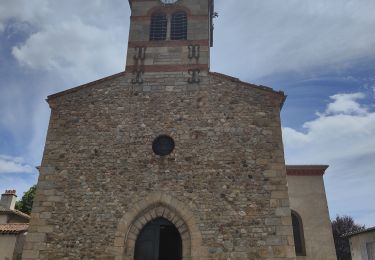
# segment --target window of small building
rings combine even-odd
[[[295,251],[297,256],[305,256],[306,254],[304,237],[303,226],[301,217],[296,213],[297,212],[292,211],[292,219],[293,233],[295,245]]]
[[[171,19],[171,40],[187,40],[187,14],[183,11],[179,11],[174,13],[173,12]]]
[[[150,35],[150,41],[166,40],[167,34],[167,27],[168,23],[167,16],[163,13],[155,13],[157,14],[153,14],[151,18]]]

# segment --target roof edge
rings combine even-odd
[[[329,168],[329,165],[286,165],[286,171],[288,176],[323,176],[328,168]]]
[[[80,85],[76,87],[71,88],[48,96],[47,98],[47,102],[56,98],[72,93],[76,92],[80,90],[94,85],[100,83],[105,82],[105,81],[114,79],[123,75],[127,72],[123,71],[122,72],[105,77],[91,82]]]
[[[29,223],[8,223],[6,224],[0,224],[0,234],[3,235],[15,235],[23,233],[28,231],[29,225]]]
[[[368,228],[364,230],[360,231],[353,232],[345,234],[343,236],[348,238],[358,235],[374,231],[375,233],[375,227],[371,227],[373,228]]]
[[[280,109],[282,108],[285,102],[287,97],[283,91],[277,91],[270,87],[265,86],[261,85],[258,85],[242,81],[238,78],[227,75],[222,73],[214,72],[209,72],[209,75],[211,75],[226,79],[230,80],[230,81],[242,84],[253,87],[259,90],[267,92],[275,95],[279,97],[280,99]]]
[[[24,218],[28,220],[31,218],[30,215],[24,213],[18,210],[7,209],[5,208],[0,208],[0,214],[13,214]]]

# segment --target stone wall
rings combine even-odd
[[[185,259],[295,259],[279,113],[284,96],[269,89],[239,82],[235,79],[212,73],[202,75],[200,84],[187,84],[188,73],[146,73],[144,85],[130,85],[133,75],[125,73],[120,74],[50,97],[49,101],[52,111],[29,232],[23,259],[132,259],[128,249],[134,247],[137,231],[153,216],[162,215],[171,220],[176,220],[181,233],[188,235],[190,254],[184,254]],[[151,149],[152,141],[161,134],[171,135],[176,145],[173,153],[165,157],[156,156]]]

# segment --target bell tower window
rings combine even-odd
[[[155,13],[157,14],[153,14],[151,18],[150,35],[150,40],[153,41],[166,40],[167,34],[168,20],[166,14],[162,13]]]
[[[183,11],[180,11],[173,13],[171,19],[171,37],[170,35],[171,40],[187,40],[187,16],[185,12]]]

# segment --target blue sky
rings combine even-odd
[[[250,0],[224,1],[216,0],[216,7],[219,17],[215,21],[215,36],[211,62],[211,70],[231,75],[252,83],[266,85],[285,92],[288,98],[282,112],[283,132],[287,164],[330,164],[325,181],[331,217],[344,214],[353,216],[357,222],[375,227],[375,188],[375,36],[373,32],[375,27],[375,2],[371,0],[283,0]],[[124,67],[129,21],[129,8],[126,0],[73,0],[60,1],[46,0],[1,0],[0,8],[0,191],[16,188],[20,195],[37,181],[38,174],[34,166],[40,165],[49,117],[49,108],[45,100],[47,95],[122,71]]]

